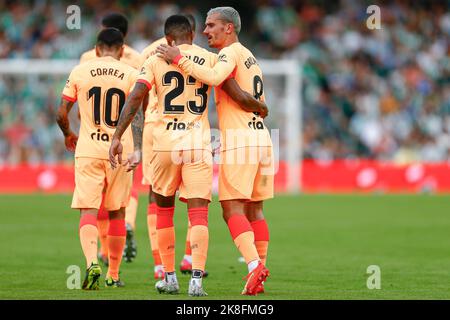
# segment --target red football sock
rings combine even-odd
[[[244,258],[247,264],[255,260],[259,260],[259,256],[254,243],[254,234],[251,226],[248,220],[245,215],[241,214],[233,214],[228,221],[228,226],[232,237],[235,243],[241,254]]]
[[[98,231],[99,235],[100,247],[100,252],[103,256],[107,257],[108,255],[108,247],[107,238],[109,226],[109,215],[108,211],[104,209],[104,192],[102,195],[102,200],[99,211],[98,210],[97,223]]]
[[[255,245],[259,256],[263,264],[266,265],[266,263],[269,241],[269,232],[267,224],[265,219],[260,220],[252,221],[251,224],[255,237]]]
[[[158,242],[159,250],[163,266],[165,272],[175,272],[175,233],[173,223],[174,207],[165,208],[157,206],[157,220],[156,225]]]

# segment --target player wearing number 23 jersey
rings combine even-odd
[[[162,59],[152,55],[144,64],[137,81],[145,84],[150,89],[155,86],[158,99],[157,105],[159,118],[155,123],[153,131],[153,146],[154,156],[157,161],[153,162],[153,191],[164,196],[174,195],[180,183],[180,198],[194,198],[211,199],[212,170],[211,163],[210,129],[208,118],[207,105],[210,87],[181,72],[173,65],[168,64]],[[191,58],[194,63],[204,64],[210,67],[214,65],[216,59],[215,55],[199,47],[187,43],[179,46],[184,53]],[[181,183],[181,172],[175,158],[183,152],[190,150],[205,150],[194,154],[203,158],[201,168],[196,158],[192,163],[185,166],[197,166],[183,172],[183,182]]]
[[[263,214],[263,200],[273,198],[273,174],[272,143],[267,129],[259,112],[264,116],[264,108],[252,109],[241,107],[230,98],[227,93],[230,89],[229,82],[223,83],[229,78],[234,78],[237,83],[247,94],[252,93],[254,98],[264,101],[262,73],[257,61],[251,52],[239,42],[238,35],[241,29],[241,20],[238,12],[233,7],[216,7],[208,12],[203,33],[207,36],[209,46],[219,49],[218,61],[213,68],[195,63],[175,47],[160,45],[157,50],[159,55],[167,60],[176,64],[184,72],[200,81],[216,87],[216,102],[221,133],[221,162],[219,168],[219,198],[222,207],[223,217],[227,224],[234,242],[247,263],[248,273],[242,295],[254,295],[264,292],[263,284],[270,273],[265,266],[269,237],[268,229]]]

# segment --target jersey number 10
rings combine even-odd
[[[119,119],[120,114],[125,103],[126,98],[125,93],[121,90],[117,88],[109,88],[105,93],[103,109],[103,121],[107,126],[112,128],[116,127]],[[101,122],[101,116],[100,107],[101,101],[101,87],[92,87],[88,92],[88,101],[93,95],[93,118],[95,126],[100,126]],[[116,95],[116,102],[118,102],[113,105],[117,108],[117,118],[113,121],[112,117],[113,99]]]

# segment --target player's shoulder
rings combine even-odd
[[[151,56],[147,58],[143,64],[141,69],[140,70],[140,75],[144,75],[145,73],[150,72],[156,76],[158,74],[162,72],[167,68],[174,67],[166,62],[163,58],[161,58],[156,55],[151,55]]]
[[[156,53],[156,48],[161,44],[167,44],[166,38],[164,37],[161,38],[156,40],[146,47],[141,53],[141,55],[144,59],[145,60]]]
[[[132,66],[124,61],[120,60],[111,60],[110,63],[119,67],[127,71],[128,72],[132,72],[137,70]]]
[[[95,58],[84,61],[80,61],[77,65],[73,67],[72,72],[71,70],[72,75],[77,75],[81,74],[86,71],[85,70],[89,68],[92,63],[92,62]]]
[[[216,54],[210,51],[203,47],[199,46],[195,44],[192,45],[193,50],[196,50],[202,53],[207,55],[211,55],[216,56]]]
[[[148,66],[157,64],[161,62],[165,62],[164,59],[161,58],[156,55],[151,55],[144,61],[144,65],[146,65]]]
[[[246,47],[241,43],[240,42],[236,42],[229,46],[234,52],[240,55],[249,56],[249,55],[253,56],[253,53]]]
[[[204,48],[197,45],[193,44],[189,51],[189,53],[195,54],[196,55],[206,60],[211,66],[215,64],[217,60],[217,54],[214,53]]]
[[[125,44],[124,47],[124,54],[131,56],[129,57],[134,57],[139,56],[140,58],[140,53],[138,51],[131,47]]]
[[[96,57],[95,49],[91,49],[89,50],[84,52],[80,57],[80,63],[83,63],[88,61],[91,60]]]
[[[230,45],[226,47],[225,47],[219,51],[218,56],[218,61],[227,62],[229,62],[230,59],[235,59],[239,56],[240,48],[238,44],[239,43],[234,43]]]
[[[259,69],[259,64],[257,60],[253,54],[251,50],[250,50],[239,42],[232,44],[234,50],[235,50],[237,60],[244,64],[245,65],[247,69],[249,69],[253,66],[255,66]]]

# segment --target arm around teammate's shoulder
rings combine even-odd
[[[212,68],[207,66],[201,65],[182,55],[178,47],[161,44],[157,49],[158,56],[166,60],[167,62],[176,64],[183,71],[188,74],[193,76],[196,79],[208,85],[217,86],[223,83],[236,67],[236,58],[233,49],[229,47],[222,49],[219,53],[217,62]]]

